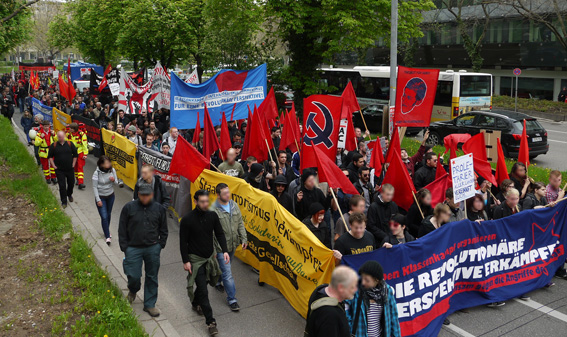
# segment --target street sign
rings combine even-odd
[[[515,110],[517,113],[517,108],[518,90],[518,78],[521,74],[521,69],[519,68],[515,68],[513,71],[514,76],[515,74],[516,80],[515,97]]]
[[[521,75],[521,70],[520,68],[516,68],[513,70],[513,74],[516,76],[517,76]]]

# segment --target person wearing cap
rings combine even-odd
[[[57,184],[57,179],[55,173],[55,169],[50,166],[50,162],[48,158],[48,153],[50,145],[55,142],[55,132],[50,128],[51,124],[49,121],[42,119],[40,123],[41,127],[37,133],[34,141],[34,145],[38,148],[38,154],[45,178],[47,183]]]
[[[57,131],[57,141],[51,144],[49,148],[48,156],[51,168],[53,168],[57,177],[61,202],[63,208],[67,207],[67,201],[72,202],[74,201],[72,196],[74,184],[74,167],[76,164],[78,155],[77,150],[74,144],[66,139],[66,135],[64,131]]]
[[[416,240],[406,229],[406,217],[400,213],[393,215],[389,222],[390,231],[380,246],[380,247],[391,248],[395,245],[410,242]]]
[[[364,263],[359,269],[360,281],[358,289],[353,298],[345,300],[345,311],[350,326],[351,336],[359,337],[374,336],[401,337],[401,331],[399,323],[397,306],[394,294],[393,288],[385,282],[383,268],[377,261],[369,260]]]
[[[143,144],[142,138],[137,134],[137,129],[135,125],[129,125],[127,129],[127,138],[131,141],[137,146],[142,146]]]
[[[326,197],[320,188],[316,187],[316,172],[312,169],[305,169],[301,176],[301,186],[298,193],[295,196],[295,212],[298,219],[302,220],[311,215],[309,211],[310,205],[317,203],[321,204],[326,211],[329,207],[332,198],[330,192]]]
[[[250,166],[250,170],[245,179],[245,181],[251,185],[251,186],[263,191],[267,192],[268,190],[266,180],[264,176],[264,166],[258,163],[254,163]]]
[[[78,184],[78,188],[81,190],[85,188],[84,179],[84,169],[85,163],[88,153],[88,145],[87,136],[85,132],[79,130],[79,125],[73,122],[69,124],[69,131],[67,134],[67,139],[71,141],[75,145],[77,149],[78,157],[77,162],[74,168],[75,174],[76,183]]]
[[[342,260],[342,255],[354,255],[375,250],[377,247],[377,243],[374,237],[370,232],[366,231],[366,216],[360,212],[354,212],[349,216],[350,230],[339,237],[335,243],[333,254],[337,260]]]
[[[274,181],[275,188],[271,193],[276,199],[280,205],[281,205],[293,215],[293,199],[286,191],[288,185],[288,181],[286,179],[283,175],[277,175]]]
[[[122,209],[120,216],[118,232],[120,249],[125,255],[123,262],[124,273],[126,273],[129,292],[127,297],[130,304],[134,301],[137,293],[141,288],[142,264],[145,264],[144,301],[144,311],[148,312],[150,316],[155,317],[160,316],[160,310],[155,307],[158,293],[158,278],[161,250],[165,248],[168,236],[168,232],[166,210],[161,205],[154,201],[154,190],[150,184],[144,183],[138,187],[138,199],[127,203]]]
[[[330,249],[331,247],[330,228],[324,220],[325,210],[323,206],[320,203],[316,202],[311,204],[309,208],[309,212],[310,216],[306,217],[303,222],[307,227],[326,247]]]
[[[220,172],[233,177],[244,178],[245,174],[244,170],[241,164],[236,161],[236,152],[234,148],[230,148],[226,154],[226,160],[218,166]]]
[[[236,155],[236,159],[240,164],[241,159],[242,143],[238,142],[235,142],[233,146],[233,147],[235,150]]]

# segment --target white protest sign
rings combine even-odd
[[[473,162],[473,155],[471,153],[450,160],[453,186],[454,203],[456,203],[465,200],[474,196],[476,192],[475,187],[476,183]]]
[[[199,79],[197,70],[196,67],[193,71],[185,81],[185,83],[195,84],[199,84]]]
[[[348,120],[343,118],[340,122],[339,130],[338,135],[337,147],[340,148],[344,149],[346,145],[346,137],[348,124]]]

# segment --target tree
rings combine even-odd
[[[457,27],[458,33],[461,37],[463,41],[463,46],[470,59],[473,71],[477,72],[481,69],[484,60],[481,54],[482,44],[490,23],[491,11],[495,8],[485,1],[458,0],[443,0],[442,3],[450,14],[454,17]],[[483,13],[478,13],[468,10],[470,6],[473,2],[478,4],[476,8],[480,9]],[[466,9],[467,16],[465,15],[463,9]]]
[[[39,1],[40,0],[30,0],[26,1],[20,0],[2,0],[0,3],[0,50],[7,51],[15,47],[28,40],[31,27],[30,19],[31,15],[30,6]]]
[[[63,48],[55,45],[53,40],[50,37],[46,29],[57,16],[58,13],[63,10],[64,4],[60,2],[52,1],[44,1],[37,4],[32,7],[33,13],[33,18],[32,39],[29,44],[34,47],[38,52],[49,57],[52,60]]]
[[[126,6],[126,4],[131,5],[132,3],[125,0],[77,0],[66,3],[65,10],[70,16],[59,15],[49,26],[49,30],[48,35],[56,47],[63,48],[71,46],[76,47],[83,56],[90,61],[103,66],[117,59],[119,55],[117,40],[118,34],[121,29],[122,23],[122,18],[121,14]]]
[[[567,1],[563,0],[534,0],[530,1],[522,0],[499,0],[494,2],[503,5],[507,5],[511,7],[519,14],[530,21],[542,24],[552,32],[563,48],[567,51]]]
[[[390,33],[390,0],[362,0],[358,1],[338,0],[267,0],[268,12],[273,13],[273,17],[268,19],[278,25],[278,33],[281,39],[286,44],[290,58],[290,64],[286,71],[288,83],[294,89],[296,105],[301,107],[304,96],[320,92],[317,67],[324,62],[332,62],[334,54],[352,51],[362,51],[374,46],[376,40],[381,37],[388,40]],[[398,37],[400,42],[406,41],[411,37],[418,37],[423,35],[418,24],[422,21],[421,11],[430,9],[434,7],[430,0],[399,1],[399,14]]]

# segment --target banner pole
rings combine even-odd
[[[416,197],[415,193],[412,190],[412,194],[418,208],[422,217],[422,219],[424,219],[424,215],[422,210]]]
[[[266,138],[265,140],[264,138],[265,142],[265,143],[267,147],[270,160],[271,161],[273,162],[274,161],[270,150],[269,145]]]
[[[332,188],[330,188],[332,196],[339,210],[341,217],[342,218],[346,233],[347,232],[349,232],[349,228],[348,227],[341,209],[340,208],[338,201],[334,192]]]
[[[301,155],[300,149],[298,143],[296,139],[294,139],[296,147],[297,147],[297,151],[301,157]],[[567,187],[567,184],[566,185]]]
[[[368,129],[367,124],[365,120],[364,116],[361,109],[360,111],[359,109],[359,112],[362,118],[364,126],[365,126],[365,132],[366,130],[369,134],[368,136],[369,140],[373,140],[372,139],[370,135],[370,133]]]
[[[223,173],[211,162],[210,161],[210,165],[220,173]]]
[[[559,199],[554,202],[550,203],[549,203],[543,207],[548,207],[553,206],[553,205],[565,200],[567,200],[567,197],[565,197],[560,199]]]

